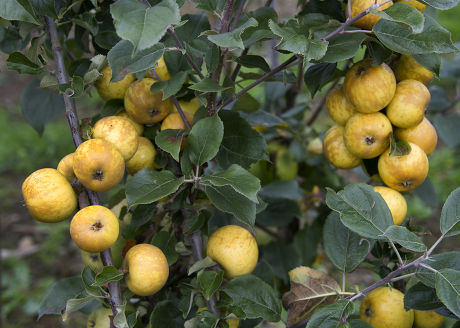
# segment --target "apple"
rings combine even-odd
[[[384,287],[380,287],[370,292],[363,300],[360,307],[360,319],[370,324],[371,324],[373,328],[411,328],[413,324],[414,318],[413,310],[406,311],[404,307],[404,294],[395,288]]]
[[[100,257],[100,253],[93,253],[82,250],[80,250],[83,264],[88,267],[93,271],[97,273],[101,272],[102,271],[104,266]]]
[[[329,115],[334,122],[340,125],[345,125],[349,118],[355,113],[355,109],[353,104],[349,101],[344,92],[343,86],[336,88],[329,93],[326,98],[326,107]]]
[[[400,225],[404,220],[406,216],[407,212],[407,203],[403,195],[397,191],[387,187],[383,186],[375,186],[374,191],[379,193],[382,197],[386,203],[390,211],[395,225]]]
[[[178,130],[185,129],[186,127],[182,118],[178,112],[173,112],[166,116],[166,117],[162,122],[160,130],[162,131],[168,129]],[[187,113],[189,112],[184,112],[184,114],[188,122],[191,124],[193,123],[193,114]]]
[[[414,189],[423,183],[428,173],[429,167],[428,159],[424,151],[417,145],[409,142],[411,149],[410,154],[399,156],[390,156],[390,149],[388,148],[380,157],[378,161],[378,169],[380,177],[387,186],[398,191],[408,191]]]
[[[397,81],[402,81],[408,79],[418,80],[426,85],[434,78],[434,73],[429,70],[422,65],[417,62],[412,56],[403,54],[396,63],[394,71]]]
[[[162,56],[157,62],[157,64],[154,70],[155,72],[161,80],[170,80],[171,77],[164,60],[164,56]],[[148,70],[146,76],[150,78],[155,78],[151,72],[149,71]]]
[[[133,118],[129,116],[125,110],[123,110],[118,113],[117,112],[117,116],[120,116],[125,118],[128,119],[135,128],[139,136],[140,136],[143,134],[144,128],[143,124],[137,123]]]
[[[348,0],[351,1],[351,18],[356,16],[367,9],[375,3],[375,2],[379,4],[386,0]],[[377,22],[381,18],[378,16],[370,13],[354,22],[352,25],[358,27],[369,30],[372,30],[373,27]],[[377,10],[383,10],[393,5],[393,1],[391,1],[379,7]],[[347,16],[349,16],[348,5],[346,10]]]
[[[425,111],[430,102],[431,95],[426,86],[422,83],[416,80],[403,80],[397,84],[395,95],[387,107],[386,112],[388,118],[392,124],[400,128],[409,128],[418,125],[423,120]]]
[[[421,123],[413,127],[404,129],[398,128],[394,131],[395,136],[398,140],[402,140],[413,143],[417,145],[424,150],[424,152],[428,155],[432,153],[436,147],[438,138],[436,131],[434,127],[425,116]]]
[[[367,114],[357,113],[350,118],[345,126],[344,133],[343,133],[345,145],[350,152],[357,157],[364,159],[368,159],[376,157],[382,153],[389,146],[390,140],[390,136],[392,132],[392,125],[386,116],[379,112]]]
[[[396,0],[396,2],[404,3],[413,7],[417,9],[421,12],[423,13],[425,11],[426,7],[426,5],[416,0]]]
[[[112,75],[112,69],[108,66],[103,67],[100,72],[104,75],[98,79],[95,84],[98,92],[102,99],[106,101],[113,99],[123,99],[127,90],[129,86],[135,79],[134,74],[127,74],[124,78],[119,81],[115,82],[110,82]]]
[[[324,137],[323,144],[324,154],[327,160],[335,166],[335,167],[343,169],[349,169],[353,168],[357,166],[361,163],[361,159],[350,152],[345,145],[343,134],[344,134],[344,127],[339,125],[335,125],[329,129],[326,133]]]
[[[184,113],[188,113],[194,115],[201,105],[199,100],[196,96],[195,98],[193,98],[189,101],[185,101],[181,100],[178,102],[181,108]],[[173,112],[177,112],[177,109],[174,105],[173,108]]]
[[[122,156],[125,161],[129,160],[136,152],[138,145],[138,134],[135,128],[128,119],[120,116],[107,116],[97,121],[93,128],[92,134],[93,138],[105,140],[113,144]]]
[[[344,91],[349,100],[355,107],[356,111],[363,113],[371,113],[378,112],[389,104],[395,94],[396,86],[396,79],[393,72],[389,66],[384,63],[375,66],[372,58],[368,58],[354,64],[346,74],[344,85]]]
[[[414,310],[414,322],[415,328],[439,328],[442,324],[445,318],[441,315],[432,310],[426,311],[424,311]]]
[[[26,178],[22,185],[22,193],[28,210],[32,217],[41,222],[57,222],[65,220],[73,214],[77,207],[77,197],[72,187],[64,175],[55,169],[49,168],[43,168],[34,172]]]
[[[172,102],[168,99],[162,100],[163,93],[161,91],[155,94],[150,91],[151,86],[158,81],[151,78],[145,78],[140,81],[133,82],[129,87],[124,98],[124,103],[126,111],[136,122],[143,124],[153,124],[161,121],[172,111]]]
[[[73,240],[77,245],[81,249],[88,252],[101,252],[111,247],[119,237],[119,223],[117,218],[110,210],[103,206],[97,205],[92,205],[84,208],[77,212],[73,218],[70,225],[70,234]]]
[[[139,171],[144,168],[149,168],[153,170],[155,169],[155,161],[156,151],[154,146],[150,140],[143,137],[139,137],[139,143],[137,151],[134,155],[130,160],[126,162],[126,168],[129,174],[133,175]]]
[[[222,266],[225,272],[225,276],[227,279],[231,279],[241,275],[250,274],[254,269],[258,260],[258,248],[256,240],[249,231],[242,227],[234,225],[227,225],[218,229],[210,236],[207,244],[206,253],[209,257]]]
[[[62,158],[58,164],[57,169],[69,182],[72,182],[75,177],[75,175],[73,169],[73,157],[74,153],[71,153]]]
[[[167,259],[161,250],[156,246],[148,244],[139,244],[130,248],[126,254],[123,266],[124,269],[128,271],[126,278],[126,282],[129,289],[135,294],[141,296],[149,296],[154,294],[160,290],[163,287],[167,280],[169,275],[169,269]]]
[[[102,139],[91,139],[82,143],[77,149],[74,154],[73,169],[76,176],[85,187],[96,192],[101,192],[109,190],[118,184],[124,176],[125,164],[123,157],[117,150],[113,144]]]
[[[89,316],[87,322],[86,328],[110,328],[110,318],[113,314],[112,310],[101,306],[92,312]]]

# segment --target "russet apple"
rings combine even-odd
[[[403,195],[397,191],[387,187],[383,186],[375,186],[374,191],[380,194],[386,203],[390,211],[395,225],[400,225],[404,220],[406,216],[407,212],[407,203]]]
[[[398,140],[402,140],[413,143],[417,145],[422,148],[427,155],[432,153],[436,147],[438,138],[437,133],[435,128],[426,117],[417,125],[410,128],[403,129],[399,128],[395,129],[394,132],[395,136]]]
[[[74,153],[71,153],[62,158],[58,164],[57,169],[62,175],[64,175],[69,182],[72,182],[75,177],[75,175],[73,171],[73,157]]]
[[[129,86],[135,79],[134,74],[128,74],[119,81],[114,82],[110,82],[112,76],[112,72],[111,68],[107,65],[100,70],[103,76],[98,79],[95,84],[98,92],[102,99],[106,101],[113,99],[123,99],[127,90]]]
[[[143,137],[139,137],[139,143],[137,151],[134,155],[130,160],[126,162],[126,168],[129,174],[133,175],[142,169],[146,168],[155,169],[155,161],[156,151],[154,146],[150,140]]]
[[[137,123],[133,118],[129,116],[125,110],[123,110],[118,113],[117,112],[117,116],[120,116],[128,119],[135,128],[139,136],[140,136],[143,134],[144,128],[143,124]]]
[[[326,159],[336,167],[343,169],[349,169],[353,168],[357,166],[361,163],[361,159],[350,152],[345,145],[343,135],[344,131],[344,127],[337,125],[330,128],[326,133],[324,137],[323,144],[323,148]]]
[[[417,62],[412,56],[402,54],[395,66],[394,71],[397,81],[402,81],[408,79],[418,80],[426,85],[434,78],[434,73],[429,70],[422,65]]]
[[[326,107],[329,115],[333,121],[340,125],[345,125],[349,118],[355,113],[355,109],[352,103],[348,99],[345,94],[342,86],[337,88],[336,88],[329,93],[326,98]]]

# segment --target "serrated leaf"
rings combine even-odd
[[[233,279],[225,286],[223,290],[232,300],[234,305],[240,307],[247,318],[258,318],[260,317],[271,322],[277,322],[282,318],[280,317],[282,308],[279,300],[274,290],[267,284],[260,279],[252,275],[243,275]]]
[[[444,268],[450,268],[455,270],[460,271],[460,252],[443,252],[445,253],[437,254],[432,256],[427,260],[424,263],[428,265],[432,268],[436,270],[440,270]],[[435,288],[436,274],[433,272],[424,268],[418,268],[416,277],[426,285]]]
[[[394,4],[388,8],[384,10],[371,10],[372,14],[382,17],[383,19],[404,24],[409,26],[415,34],[422,32],[424,24],[424,17],[422,13],[417,9],[403,2],[399,2]]]
[[[205,192],[208,197],[216,208],[224,212],[232,214],[240,221],[254,227],[256,212],[256,203],[255,203],[232,188],[233,187],[227,186],[218,187],[208,184],[205,187]]]
[[[419,34],[414,34],[411,29],[411,28],[403,24],[382,19],[377,22],[373,28],[373,31],[381,42],[387,47],[392,50],[404,54],[420,54],[443,53],[451,53],[459,50],[453,45],[450,32],[437,23],[435,19],[429,16],[425,16],[425,22],[423,30]]]
[[[232,164],[226,171],[222,172],[216,173],[210,176],[202,176],[202,183],[209,183],[217,187],[227,186],[231,186],[235,191],[241,194],[257,204],[258,202],[257,193],[260,189],[260,180],[237,164]]]
[[[26,56],[19,52],[12,52],[8,57],[6,61],[6,65],[9,70],[14,70],[22,74],[30,74],[35,75],[41,73],[42,71],[41,67],[27,58]]]
[[[440,228],[442,233],[447,236],[452,236],[460,234],[460,188],[458,188],[452,192],[447,199],[442,209],[440,223]]]
[[[312,96],[313,97],[319,89],[332,80],[335,75],[337,63],[320,63],[310,66],[304,74],[304,81]]]
[[[210,78],[206,78],[188,87],[190,89],[199,91],[204,93],[213,92],[220,92],[229,89],[231,89],[231,87],[224,87],[220,85],[215,82]]]
[[[123,279],[124,274],[118,270],[118,269],[113,266],[104,266],[103,270],[95,276],[95,280],[93,284],[93,286],[104,286],[105,284]]]
[[[385,232],[385,236],[390,240],[397,243],[402,246],[410,250],[417,252],[422,252],[426,251],[426,247],[419,237],[405,227],[401,226],[393,225],[388,227]]]
[[[241,35],[247,28],[259,26],[257,20],[251,17],[251,18],[241,25],[237,27],[237,28],[230,32],[219,34],[209,35],[208,38],[209,40],[218,46],[224,48],[237,48],[244,49],[244,44]]]
[[[200,283],[201,288],[204,296],[206,300],[209,300],[212,295],[217,291],[221,284],[223,280],[224,272],[223,270],[219,270],[218,272],[212,271],[203,271],[198,274],[198,280]]]
[[[161,249],[166,257],[168,262],[168,266],[173,265],[177,260],[179,256],[175,249],[175,246],[178,240],[174,236],[167,231],[160,231],[154,235],[151,241],[151,244],[156,246]]]
[[[340,270],[344,272],[352,272],[366,257],[369,252],[372,248],[374,242],[362,238],[344,226],[340,220],[339,214],[333,211],[328,217],[324,226],[323,235],[323,241],[326,254],[333,264]]]
[[[348,34],[344,34],[338,35],[330,39],[329,42],[326,53],[321,59],[322,62],[332,63],[336,63],[354,57],[357,53],[360,48],[362,43],[368,36],[364,33],[352,33]]]
[[[188,137],[188,144],[187,148],[190,150],[189,157],[192,163],[196,165],[201,165],[214,158],[218,152],[224,133],[224,127],[222,122],[218,115],[204,118],[195,123]]]
[[[309,321],[306,327],[309,328],[336,328],[340,326],[342,322],[342,318],[346,317],[353,312],[354,308],[354,304],[346,300],[341,300],[333,304],[328,305],[317,310],[313,315]]]
[[[263,110],[257,110],[257,111],[249,113],[240,113],[241,116],[252,126],[257,126],[272,127],[280,125],[286,122],[277,116]]]
[[[190,275],[194,273],[203,269],[217,265],[217,263],[213,261],[210,257],[207,256],[201,260],[194,263],[188,270],[188,275]]]
[[[296,201],[304,195],[302,190],[296,180],[289,180],[285,181],[276,181],[266,185],[262,188],[259,194],[260,196],[279,199],[288,199]]]
[[[179,8],[176,2],[172,0],[164,0],[148,9],[142,2],[135,0],[119,0],[110,5],[110,11],[113,18],[113,22],[117,33],[122,39],[130,41],[134,47],[134,51],[144,50],[158,43],[170,26],[179,24],[180,20]]]
[[[445,304],[448,309],[458,317],[460,317],[460,271],[454,270],[449,268],[445,268],[440,270],[436,275],[436,293],[440,300]]]
[[[270,68],[268,64],[264,58],[260,56],[254,55],[242,55],[234,60],[242,66],[250,68],[259,68],[266,72],[270,72]]]
[[[126,40],[121,40],[108,52],[107,59],[112,70],[112,76],[111,81],[117,81],[122,79],[128,74],[134,74],[154,67],[157,62],[164,53],[164,46],[161,44],[157,44],[144,50],[136,52],[132,43]]]
[[[158,93],[161,89],[163,93],[162,100],[164,100],[179,92],[187,78],[187,72],[182,71],[175,74],[168,80],[155,83],[151,86],[151,92]]]
[[[68,315],[73,312],[75,312],[81,309],[89,303],[95,300],[95,296],[79,296],[81,297],[74,298],[67,300],[64,312],[61,315],[61,316],[64,322],[68,319]]]
[[[183,130],[174,130],[168,129],[159,132],[155,137],[155,143],[158,147],[167,152],[179,163],[179,154],[181,149],[181,145],[185,135],[187,131]]]
[[[149,204],[173,193],[177,191],[180,186],[184,181],[184,176],[178,178],[171,172],[166,170],[160,171],[153,171],[147,168],[148,169],[143,169],[134,175],[126,184],[126,196],[129,206],[140,204]]]
[[[436,294],[436,290],[420,282],[419,282],[409,288],[405,293],[404,298],[404,306],[406,310],[412,309],[424,311],[436,309],[443,306],[442,301],[441,303]]]
[[[393,220],[390,212],[384,200],[378,193],[374,192],[373,187],[365,184],[350,184],[343,190],[336,193],[329,189],[326,196],[326,204],[335,211],[339,212],[342,223],[348,228],[360,235],[364,237],[381,240],[385,240],[384,234],[388,227],[393,226]]]
[[[37,20],[31,4],[29,0],[22,1],[20,2],[16,0],[2,0],[0,3],[0,17],[9,20],[15,20],[22,21],[38,25],[41,25]]]

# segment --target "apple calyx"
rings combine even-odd
[[[97,231],[101,230],[103,227],[102,223],[99,221],[91,225],[90,230]]]
[[[104,177],[104,175],[103,171],[99,169],[100,170],[96,170],[93,174],[93,179],[95,180],[102,181]]]
[[[371,145],[375,143],[375,137],[373,136],[366,136],[365,139],[365,141],[367,145]]]

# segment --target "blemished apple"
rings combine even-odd
[[[406,129],[398,128],[394,130],[394,135],[398,140],[402,140],[413,143],[417,145],[422,148],[427,155],[431,154],[435,149],[437,144],[438,138],[436,130],[429,120],[425,117],[422,122],[415,126]]]
[[[126,168],[128,173],[132,175],[145,168],[149,168],[153,170],[155,169],[155,161],[156,151],[154,146],[150,140],[143,137],[139,137],[139,143],[138,148],[136,152],[132,158],[126,162]]]
[[[75,211],[77,207],[77,197],[72,187],[64,175],[63,175],[55,169],[49,168],[44,168],[36,171],[27,177],[22,186],[22,193],[28,210],[32,217],[41,222],[57,222],[62,221],[70,217]]]
[[[72,182],[75,177],[75,175],[73,169],[73,157],[74,153],[70,153],[62,158],[58,164],[57,169],[62,175],[64,175],[69,182]]]
[[[434,78],[434,73],[429,70],[415,60],[412,56],[403,54],[399,59],[394,67],[394,71],[397,81],[402,81],[408,79],[418,80],[426,85]]]
[[[106,207],[98,205],[92,205],[84,208],[77,212],[72,219],[70,226],[70,234],[73,240],[77,245],[81,249],[88,252],[101,252],[111,247],[116,241],[119,235],[119,223],[117,217]]]
[[[374,191],[380,194],[386,203],[390,211],[395,225],[401,225],[405,218],[407,213],[407,203],[403,195],[397,191],[387,187],[383,186],[375,186]]]
[[[128,119],[135,128],[139,136],[142,136],[144,129],[144,125],[136,122],[133,118],[129,116],[125,110],[124,109],[118,113],[117,112],[117,116],[120,116]]]
[[[326,101],[326,107],[329,115],[333,121],[340,125],[345,125],[349,118],[355,113],[355,109],[352,103],[348,99],[345,94],[342,86],[337,88],[336,88],[330,92],[327,96]]]
[[[76,176],[85,187],[96,192],[101,192],[109,190],[118,184],[123,177],[125,169],[125,162],[122,156],[113,144],[102,139],[91,139],[82,143],[77,149],[74,154],[73,169]]]
[[[349,169],[353,168],[357,166],[361,163],[361,159],[350,152],[345,145],[343,136],[344,130],[344,126],[337,125],[330,128],[326,133],[324,137],[323,144],[324,155],[328,161],[338,168],[345,169]]]
[[[351,1],[351,18],[356,16],[367,9],[375,3],[375,0],[348,0]],[[371,30],[380,18],[379,16],[370,13],[359,19],[352,24],[353,25],[364,29]],[[377,10],[383,10],[391,6],[394,2],[390,1],[389,2],[380,6]],[[377,3],[379,4],[387,0],[377,0]],[[346,14],[350,16],[348,12],[348,5],[346,5]]]
[[[103,76],[98,79],[95,84],[98,92],[102,99],[106,101],[113,99],[123,99],[127,90],[129,86],[135,79],[134,74],[128,74],[118,81],[114,82],[110,82],[112,75],[112,70],[108,65],[101,69]]]

